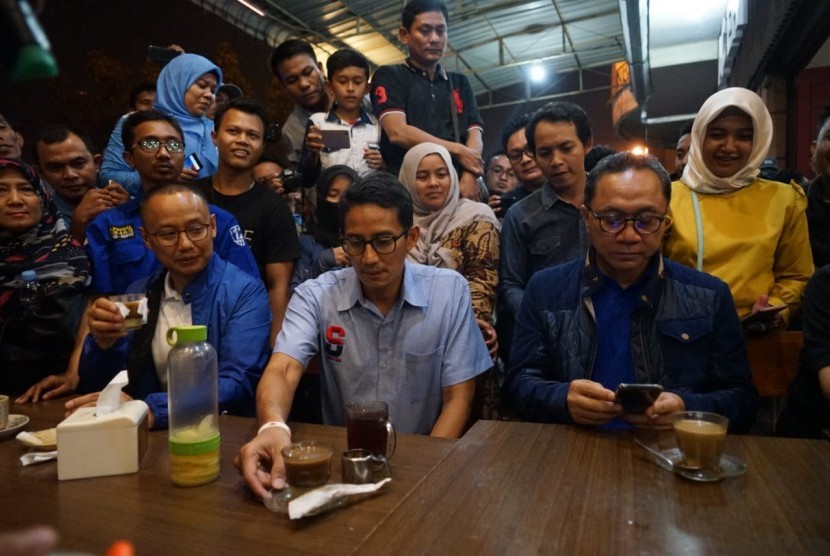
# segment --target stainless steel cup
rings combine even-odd
[[[388,461],[385,456],[379,455],[374,455],[370,450],[364,449],[354,449],[344,452],[341,456],[342,483],[358,484],[375,483],[386,478],[391,477],[391,470]]]

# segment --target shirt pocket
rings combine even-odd
[[[702,386],[707,379],[709,372],[709,362],[711,354],[711,336],[713,332],[713,324],[710,318],[706,317],[662,321],[657,323],[657,329],[660,336],[660,345],[662,349],[665,380],[664,385],[668,387],[674,386],[687,387]]]
[[[132,239],[127,241],[117,242],[114,245],[113,260],[118,266],[132,266],[140,262],[146,256],[147,250],[141,240],[136,239]]]
[[[405,362],[403,372],[402,390],[400,394],[410,403],[421,403],[433,396],[441,397],[441,383],[440,379],[444,349],[442,346],[431,352],[422,354],[414,353],[404,353]]]
[[[547,266],[547,262],[553,254],[560,250],[561,240],[559,236],[553,235],[541,235],[532,239],[529,246],[529,252],[535,268],[538,269]]]

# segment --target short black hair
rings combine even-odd
[[[340,233],[345,233],[345,218],[348,212],[356,206],[374,204],[386,209],[396,209],[399,222],[404,229],[410,229],[413,224],[413,202],[408,190],[402,185],[398,179],[388,172],[374,172],[360,179],[347,188],[339,202]]]
[[[590,172],[597,164],[601,160],[606,157],[617,153],[616,150],[607,145],[596,145],[584,156],[584,168],[586,172]]]
[[[38,165],[43,163],[39,158],[39,152],[37,146],[41,143],[48,145],[65,142],[69,137],[71,133],[79,137],[88,151],[92,155],[96,153],[95,146],[90,137],[74,128],[63,124],[51,124],[41,129],[37,135],[34,144],[34,159],[38,161]]]
[[[264,106],[257,100],[249,98],[242,98],[229,101],[219,106],[215,112],[214,117],[214,129],[218,131],[221,126],[222,119],[229,110],[236,110],[258,117],[261,121],[263,129],[263,134],[267,130],[268,124],[266,112]]]
[[[256,162],[255,166],[262,163],[274,163],[279,165],[283,168],[291,167],[287,160],[283,157],[275,154],[271,154],[264,152]]]
[[[137,85],[137,86],[132,89],[129,95],[129,106],[131,110],[135,110],[135,104],[139,95],[144,92],[149,92],[156,93],[157,89],[155,83],[148,83],[150,82]]]
[[[669,174],[655,157],[638,155],[626,151],[610,155],[600,160],[588,175],[584,193],[583,204],[589,207],[595,195],[599,179],[606,174],[615,174],[622,173],[628,170],[650,170],[656,174],[660,182],[662,191],[667,202],[671,201],[671,180]]]
[[[146,216],[146,207],[151,198],[161,195],[172,195],[178,193],[191,193],[200,198],[204,203],[207,208],[209,202],[205,195],[200,189],[189,184],[184,184],[176,182],[170,182],[158,186],[144,192],[140,207],[140,215],[143,224]]]
[[[448,14],[448,10],[444,2],[437,0],[412,0],[407,3],[402,12],[402,26],[406,29],[410,29],[415,18],[422,13],[433,12],[440,12],[443,14],[445,21],[449,21]]]
[[[545,105],[533,113],[525,130],[529,152],[535,152],[535,130],[539,122],[544,121],[553,123],[562,122],[567,122],[571,123],[575,126],[578,137],[584,146],[591,142],[592,134],[590,122],[587,114],[581,106],[569,101],[556,101]]]
[[[692,120],[693,121],[686,122],[681,128],[678,137],[678,139],[684,135],[691,134],[692,129],[694,121]]]
[[[507,152],[507,144],[511,136],[520,130],[524,130],[527,126],[530,120],[530,114],[524,113],[512,118],[501,130],[501,140],[502,148]]]
[[[298,55],[308,55],[316,65],[317,61],[316,55],[312,47],[308,42],[298,39],[290,39],[283,42],[276,47],[273,52],[270,59],[270,64],[273,74],[282,82],[279,70],[279,65],[284,61]]]
[[[134,112],[127,116],[122,127],[121,137],[123,146],[126,152],[133,146],[135,128],[141,124],[146,122],[157,121],[164,121],[170,124],[180,136],[182,143],[184,143],[185,138],[181,127],[179,123],[174,117],[156,109]]]
[[[489,169],[492,164],[493,159],[497,157],[502,156],[506,157],[507,156],[505,151],[500,150],[491,154],[491,155],[486,158],[484,166],[484,173],[490,170]]]
[[[330,80],[333,78],[335,73],[349,67],[356,67],[365,71],[367,81],[370,74],[370,65],[368,60],[362,53],[350,48],[344,48],[337,51],[328,58],[326,63],[327,75]]]

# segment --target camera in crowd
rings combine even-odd
[[[285,168],[279,176],[282,182],[283,189],[285,193],[297,192],[303,189],[302,177],[302,173],[296,169]]]

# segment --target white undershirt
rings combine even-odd
[[[167,356],[172,347],[168,343],[166,339],[167,332],[171,327],[192,325],[192,312],[190,304],[185,304],[181,296],[173,287],[169,273],[167,273],[164,280],[164,290],[159,310],[159,314],[151,346],[152,353],[157,375],[165,390],[168,384],[167,375]]]

